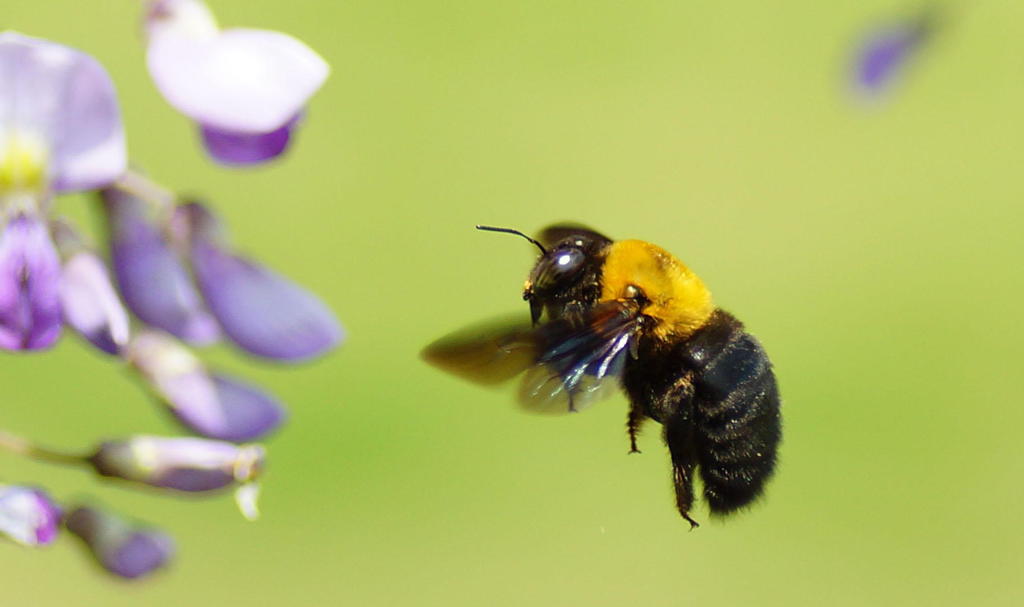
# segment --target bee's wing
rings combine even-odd
[[[581,224],[571,223],[567,222],[548,226],[541,231],[537,238],[544,246],[549,248],[567,238],[574,236],[582,236],[600,242],[605,241],[609,244],[612,240],[588,227]]]
[[[444,337],[427,346],[422,353],[423,359],[441,369],[478,384],[493,385],[507,381],[524,372],[519,391],[519,402],[528,410],[545,413],[565,413],[580,410],[616,390],[626,358],[630,353],[638,323],[636,309],[615,302],[599,305],[579,321],[557,320],[535,327],[517,317],[475,325]]]
[[[616,391],[626,358],[630,356],[638,327],[638,315],[635,308],[615,302],[602,303],[586,315],[581,322],[558,320],[541,325],[534,334],[539,353],[535,364],[526,373],[520,386],[519,403],[528,410],[544,413],[563,413],[579,411]]]
[[[538,358],[538,346],[531,323],[522,314],[476,324],[450,334],[428,345],[421,353],[423,359],[441,369],[464,379],[483,385],[495,385],[511,379],[534,365]]]

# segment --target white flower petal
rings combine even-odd
[[[264,30],[237,28],[224,30],[216,38],[206,39],[169,33],[151,38],[147,57],[148,67],[157,87],[172,106],[199,123],[213,128],[241,133],[267,133],[280,128],[300,112],[328,75],[329,67],[321,57],[301,41],[282,33]]]

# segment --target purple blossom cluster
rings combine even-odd
[[[101,479],[181,493],[213,493],[232,489],[244,517],[256,518],[258,482],[265,460],[265,448],[257,443],[282,425],[286,409],[261,388],[207,366],[193,348],[226,340],[250,356],[289,364],[322,356],[340,343],[344,333],[330,309],[308,291],[233,248],[221,221],[206,203],[183,199],[128,165],[126,138],[112,79],[91,56],[60,44],[10,31],[0,33],[0,349],[23,353],[45,351],[59,340],[65,326],[114,361],[125,363],[152,395],[192,437],[133,436],[103,441],[89,453],[67,453],[0,431],[0,448],[36,460],[91,469]],[[229,166],[268,162],[286,151],[310,98],[326,80],[329,66],[303,42],[282,33],[261,30],[220,28],[208,8],[199,0],[152,0],[146,4],[147,64],[155,85],[171,105],[194,122],[210,159]],[[44,546],[58,539],[62,529],[78,538],[104,570],[126,579],[144,576],[170,561],[175,545],[165,533],[92,504],[63,504],[34,484],[0,484],[0,536],[23,546]],[[105,233],[92,240],[68,219],[58,215],[53,201],[63,193],[92,191]]]

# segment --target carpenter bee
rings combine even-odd
[[[757,499],[774,470],[781,433],[780,401],[773,369],[761,345],[734,316],[714,305],[709,291],[697,275],[661,247],[639,240],[615,241],[580,225],[562,224],[543,229],[537,240],[512,229],[481,226],[477,229],[517,234],[532,242],[542,253],[526,280],[523,296],[530,308],[530,320],[492,322],[455,333],[430,344],[422,353],[428,363],[480,384],[496,384],[522,375],[518,400],[529,409],[552,412],[576,412],[621,385],[631,402],[627,422],[631,453],[637,452],[637,434],[648,417],[663,425],[663,436],[670,452],[677,509],[693,528],[699,525],[689,514],[694,501],[693,478],[698,473],[711,514],[728,515]]]

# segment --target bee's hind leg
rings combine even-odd
[[[646,419],[646,415],[641,408],[631,404],[626,424],[628,433],[630,440],[630,448],[629,453],[641,453],[637,445],[637,438],[643,424]]]

